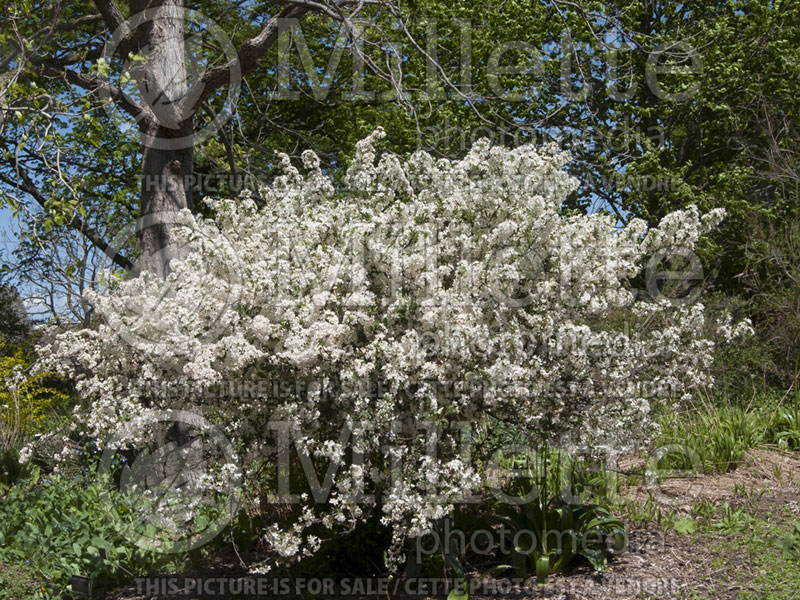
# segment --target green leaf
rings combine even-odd
[[[697,525],[695,521],[691,517],[687,516],[676,520],[674,524],[675,530],[679,533],[684,535],[694,533],[697,529]]]
[[[607,558],[605,552],[585,552],[581,554],[588,560],[595,570],[599,571],[605,569],[607,562]]]
[[[537,581],[539,585],[546,585],[550,572],[550,560],[549,556],[540,556],[536,561],[536,573]]]
[[[619,528],[615,529],[613,535],[614,539],[613,554],[619,554],[624,551],[627,546],[628,541],[628,537],[627,532],[623,529]]]
[[[462,581],[455,585],[453,590],[450,591],[447,597],[447,600],[468,600],[469,597],[469,593],[467,588],[465,582]]]
[[[110,544],[104,539],[100,537],[96,536],[95,536],[91,538],[91,544],[94,546],[105,548],[107,549],[110,548]]]

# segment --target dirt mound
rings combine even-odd
[[[628,488],[623,492],[626,497],[636,501],[644,501],[651,496],[657,503],[679,510],[688,510],[696,500],[707,500],[713,503],[720,503],[743,493],[766,493],[780,489],[797,491],[800,500],[800,456],[794,453],[762,449],[752,449],[747,451],[741,465],[734,470],[724,473],[678,477],[659,482],[651,481],[646,484]]]

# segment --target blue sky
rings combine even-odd
[[[16,246],[15,233],[18,227],[16,220],[12,215],[12,211],[3,206],[0,210],[0,261],[4,261],[10,254]]]

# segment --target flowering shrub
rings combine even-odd
[[[712,342],[704,338],[703,304],[677,301],[633,288],[631,283],[655,257],[685,252],[724,216],[720,209],[703,216],[693,207],[666,216],[657,229],[635,219],[622,229],[606,214],[563,217],[560,203],[579,183],[561,170],[569,158],[554,147],[504,149],[480,140],[463,160],[436,160],[420,151],[405,161],[392,154],[376,155],[380,129],[359,144],[343,190],[336,189],[312,152],[304,153],[302,172],[282,156],[283,174],[255,200],[248,194],[234,200],[208,200],[214,219],[181,215],[181,239],[193,249],[164,282],[146,274],[90,297],[101,320],[98,328],[65,333],[52,344],[49,363],[75,378],[87,405],[81,421],[85,433],[101,439],[121,423],[161,409],[194,410],[214,419],[236,445],[247,477],[266,464],[276,474],[278,498],[294,504],[290,519],[276,520],[265,537],[275,553],[288,558],[311,553],[320,545],[319,533],[352,525],[378,509],[392,530],[396,557],[404,539],[424,534],[432,523],[486,484],[466,450],[471,435],[489,419],[509,423],[535,440],[589,453],[629,451],[655,431],[649,413],[652,399],[678,401],[694,387],[708,385]],[[310,483],[302,491],[279,480],[298,459]]]

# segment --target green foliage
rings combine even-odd
[[[25,344],[14,346],[0,341],[0,493],[10,487],[20,478],[26,475],[29,470],[20,463],[19,448],[35,434],[47,431],[59,414],[63,414],[72,402],[72,398],[65,390],[65,383],[47,373],[31,375],[29,371],[33,360],[32,350]]]
[[[6,492],[0,505],[0,564],[30,573],[40,584],[31,598],[60,598],[68,587],[71,574],[90,576],[99,590],[128,581],[126,570],[138,575],[151,574],[158,569],[178,566],[181,557],[173,558],[171,564],[157,550],[153,542],[156,538],[154,525],[150,537],[142,537],[142,528],[135,506],[145,500],[141,497],[128,497],[118,492],[90,468],[84,475],[72,476],[56,474],[41,477],[37,470],[27,479]]]
[[[797,369],[797,362],[800,357],[800,215],[796,212],[783,215],[777,223],[753,218],[750,236],[745,247],[746,267],[741,277],[746,302],[744,309],[752,319],[756,332],[755,339],[750,344],[758,344],[762,349],[760,369],[772,384],[785,389],[793,383]]]
[[[511,566],[520,578],[535,574],[539,583],[546,583],[549,575],[564,570],[576,556],[584,556],[597,571],[605,568],[609,557],[624,551],[627,539],[623,522],[598,504],[574,506],[567,504],[544,506],[540,503],[530,503],[498,515],[498,519],[509,528],[508,541],[519,539],[526,540],[514,547]]]
[[[694,533],[697,531],[697,524],[691,516],[687,516],[677,519],[674,523],[674,527],[677,532],[684,535]]]
[[[666,411],[658,418],[661,429],[658,441],[661,447],[672,447],[674,451],[667,452],[654,466],[660,473],[670,475],[673,469],[690,471],[701,470],[706,473],[731,471],[741,464],[748,449],[766,445],[775,445],[782,449],[791,450],[800,449],[800,393],[795,386],[791,397],[773,391],[754,395],[748,402],[729,404],[727,400],[715,399],[697,403],[693,408],[681,414]]]
[[[43,592],[42,587],[38,583],[35,574],[28,568],[20,566],[15,566],[11,567],[0,562],[0,600],[16,600],[34,598],[37,592]]]
[[[556,133],[577,159],[571,168],[587,184],[564,208],[585,211],[600,208],[615,212],[622,220],[637,215],[653,223],[669,211],[693,201],[703,210],[722,204],[730,216],[712,244],[721,251],[721,260],[705,265],[718,267],[717,283],[731,292],[747,260],[743,250],[751,235],[750,218],[755,211],[774,224],[796,209],[800,98],[797,92],[800,39],[798,3],[772,0],[657,3],[618,1],[560,3],[480,0],[464,3],[418,0],[402,6],[402,20],[416,43],[406,40],[391,12],[368,4],[360,9],[360,51],[386,73],[382,76],[366,68],[360,78],[356,52],[335,53],[342,42],[339,22],[318,14],[306,14],[288,46],[288,60],[281,63],[276,43],[247,79],[237,107],[237,122],[194,152],[197,175],[243,175],[263,179],[275,171],[275,150],[297,154],[312,147],[334,173],[342,172],[355,143],[379,124],[387,131],[394,150],[404,153],[422,146],[437,156],[462,155],[475,139],[487,136],[507,145],[539,140]],[[123,127],[102,108],[101,98],[31,66],[51,61],[89,77],[106,70],[123,90],[131,84],[119,68],[126,56],[100,61],[96,41],[107,38],[106,24],[91,18],[97,8],[89,1],[40,3],[17,0],[0,17],[0,72],[9,71],[0,86],[2,104],[14,107],[0,126],[0,200],[27,219],[26,235],[40,235],[42,227],[54,231],[76,226],[73,217],[80,215],[108,241],[119,222],[136,218],[141,156],[135,126]],[[262,4],[202,1],[192,6],[221,25],[237,48],[261,29]],[[389,82],[386,48],[391,44],[402,58],[402,75]],[[25,261],[53,263],[33,242],[22,249]],[[223,177],[221,186],[206,193],[230,196],[237,187]],[[208,99],[211,109],[218,109],[225,90]],[[334,55],[338,62],[325,79],[321,76]],[[213,111],[201,110],[194,116],[200,125]]]
[[[720,508],[720,514],[718,520],[711,525],[712,529],[730,534],[740,532],[746,529],[751,525],[753,518],[743,507],[733,507],[726,500]]]
[[[792,524],[792,529],[782,538],[780,540],[778,545],[781,550],[784,557],[789,557],[795,554],[800,554],[800,521],[797,521]]]
[[[800,450],[800,353],[795,364],[795,370],[793,386],[793,396],[788,405],[783,403],[785,396],[781,399],[769,428],[768,434],[771,440],[783,449]]]
[[[4,452],[18,446],[34,434],[46,431],[49,422],[53,416],[64,412],[71,402],[71,397],[65,390],[66,385],[49,373],[30,374],[30,368],[33,361],[32,351],[24,346],[20,346],[3,356],[4,343],[0,342],[0,452]]]
[[[469,596],[469,592],[464,583],[460,581],[460,585],[457,585],[448,593],[447,600],[468,600]]]
[[[26,473],[25,466],[21,464],[18,451],[14,448],[10,448],[5,450],[0,451],[0,492],[9,488]]]
[[[776,366],[772,343],[758,323],[753,323],[755,333],[733,343],[716,343],[714,350],[714,360],[712,372],[714,379],[714,393],[717,398],[726,399],[728,403],[737,404],[744,398],[756,396],[770,396],[784,393],[777,385]],[[745,295],[727,296],[720,294],[710,294],[702,300],[707,308],[709,317],[708,328],[709,338],[715,339],[714,327],[715,317],[727,313],[733,315],[733,321],[752,318],[751,301]]]
[[[777,527],[773,518],[767,520],[753,519],[745,532],[739,532],[722,540],[717,536],[710,538],[707,547],[709,551],[719,556],[719,564],[728,564],[734,556],[745,554],[746,563],[734,562],[736,566],[723,583],[728,589],[734,586],[741,587],[741,591],[737,594],[737,600],[786,600],[792,598],[800,587],[800,564],[797,553],[793,550],[785,551],[784,542],[788,536],[785,527]],[[790,535],[797,535],[794,524],[790,524]]]
[[[7,285],[3,285],[3,281],[7,278],[4,270],[7,266],[3,265],[0,269],[0,355],[6,354],[8,347],[20,343],[30,331],[30,324],[19,294],[15,288]]]
[[[512,503],[505,503],[498,508],[496,517],[505,528],[501,530],[506,537],[501,547],[508,543],[511,550],[511,562],[502,568],[513,568],[519,578],[534,574],[540,584],[546,583],[550,573],[562,571],[578,556],[585,557],[596,570],[605,568],[608,558],[624,550],[627,540],[624,524],[601,505],[583,503],[572,484],[573,464],[564,460],[564,453],[545,449],[539,452],[534,465],[527,477],[516,479],[509,488],[509,496],[516,500]]]
[[[684,414],[666,413],[661,418],[662,429],[659,440],[662,446],[675,445],[675,450],[662,458],[657,466],[661,472],[671,469],[690,470],[699,467],[705,472],[720,471],[728,471],[736,468],[743,460],[745,451],[768,441],[766,434],[771,420],[770,412],[758,407],[720,406],[707,403],[703,405],[695,407]],[[698,459],[701,464],[691,464]]]
[[[487,514],[489,505],[463,505],[456,507],[449,516],[436,522],[431,534],[414,540],[407,548],[408,558],[405,568],[405,576],[411,579],[420,578],[436,578],[453,579],[455,583],[465,579],[468,562],[474,558],[472,552],[481,553],[481,564],[476,567],[480,569],[485,567],[485,557],[491,553],[496,541],[493,535],[479,542],[471,537],[481,530],[485,537],[492,528],[493,522]],[[479,547],[471,547],[472,541]],[[463,540],[459,534],[463,534]]]
[[[653,524],[664,530],[675,527],[680,519],[676,517],[675,511],[669,508],[664,506],[654,499],[652,492],[648,492],[647,498],[642,501],[624,498],[621,498],[612,505],[614,512],[625,517],[625,521],[637,526],[644,526]]]
[[[769,429],[769,434],[771,438],[780,448],[794,450],[800,450],[800,410],[796,401],[791,407],[783,408],[775,418]]]

